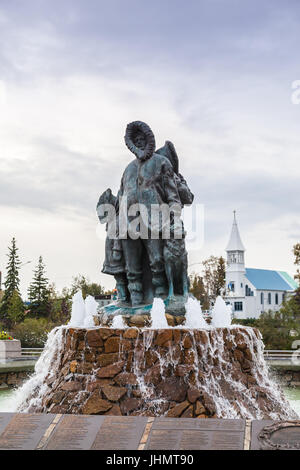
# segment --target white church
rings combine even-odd
[[[247,318],[258,318],[264,312],[270,310],[275,311],[279,310],[286,296],[298,288],[298,284],[288,273],[281,271],[247,268],[245,266],[245,249],[240,236],[237,224],[235,211],[232,229],[229,241],[226,249],[227,255],[226,278],[226,291],[224,299],[227,304],[231,304],[234,318],[244,319]]]

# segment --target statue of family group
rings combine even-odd
[[[97,207],[98,216],[101,223],[106,223],[107,235],[105,249],[105,259],[102,272],[115,277],[118,300],[118,304],[126,306],[137,307],[152,303],[154,297],[171,300],[178,296],[187,297],[189,288],[189,281],[187,273],[187,254],[185,244],[185,234],[183,224],[180,218],[180,235],[174,236],[176,225],[172,207],[182,208],[186,205],[191,205],[194,198],[184,178],[179,172],[179,161],[174,145],[168,140],[162,148],[156,150],[155,138],[153,132],[145,122],[135,121],[127,125],[125,137],[126,146],[135,155],[135,159],[129,163],[123,174],[119,191],[115,197],[109,188],[101,195]],[[169,236],[163,236],[163,222],[160,218],[155,231],[150,230],[154,224],[151,219],[152,209],[155,204],[159,207],[165,205],[170,207],[170,225]],[[148,228],[146,237],[139,223],[137,232],[133,237],[129,228],[133,218],[130,208],[134,205],[141,205],[148,216]],[[107,219],[107,214],[103,209],[108,203],[114,207],[117,221],[113,221],[118,232],[112,236],[109,229],[110,220]],[[125,229],[121,237],[119,225],[121,201],[126,200]]]

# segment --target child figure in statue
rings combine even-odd
[[[102,272],[106,274],[115,276],[118,300],[122,302],[128,302],[129,298],[128,283],[125,269],[125,265],[121,242],[117,239],[111,239],[107,233],[105,245],[105,257]],[[107,220],[106,214],[99,213],[98,208],[104,204],[110,204],[116,208],[117,198],[112,193],[109,187],[100,197],[97,206],[97,212],[100,223],[106,223],[106,230],[109,234],[109,224],[115,222],[112,220]]]

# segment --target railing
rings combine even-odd
[[[40,356],[43,351],[43,348],[22,348],[21,351],[21,355],[24,356]]]
[[[265,349],[264,354],[265,359],[269,360],[276,359],[283,359],[281,360],[291,359],[294,354],[297,353],[297,355],[300,355],[300,350],[266,350]]]

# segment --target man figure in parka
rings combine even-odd
[[[155,139],[152,131],[148,125],[140,121],[129,123],[126,130],[125,143],[129,149],[136,157],[126,168],[123,175],[119,195],[122,199],[126,198],[128,211],[133,204],[142,204],[146,207],[148,214],[148,220],[151,229],[151,205],[159,205],[164,204],[182,206],[175,179],[174,171],[171,163],[165,156],[155,153]],[[164,240],[151,238],[138,237],[136,240],[129,237],[122,239],[122,245],[129,290],[133,306],[143,303],[144,297],[143,275],[144,267],[148,262],[151,273],[151,280],[154,297],[162,297],[168,294],[168,287],[166,279],[163,254]],[[133,218],[126,212],[127,227]]]

